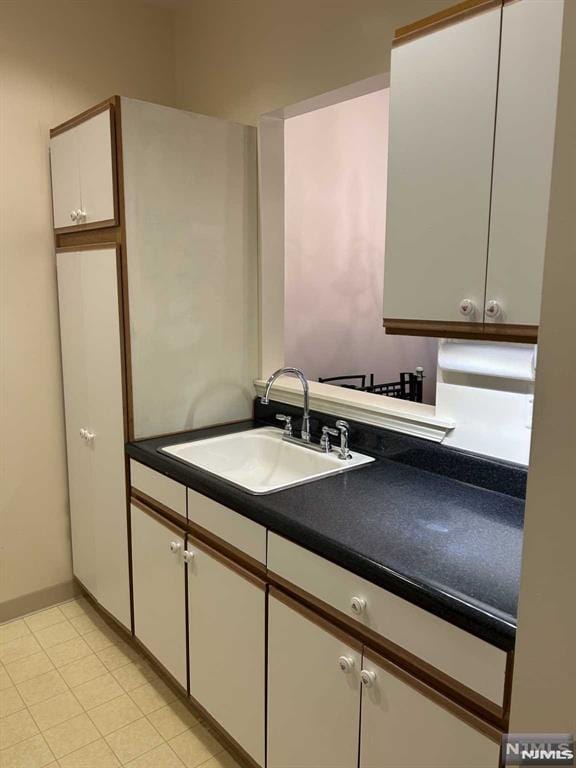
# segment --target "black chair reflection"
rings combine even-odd
[[[423,368],[418,367],[415,372],[400,372],[398,381],[374,384],[374,374],[354,374],[329,377],[319,377],[318,382],[334,384],[346,388],[422,403],[423,397],[423,383],[424,375]]]

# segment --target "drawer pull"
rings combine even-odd
[[[177,553],[182,549],[182,545],[181,543],[176,541],[172,541],[171,543],[170,541],[170,551],[173,553]]]
[[[339,657],[338,662],[340,668],[343,672],[347,673],[351,672],[354,666],[354,659],[351,657],[343,655]]]
[[[371,687],[375,684],[376,680],[376,673],[373,671],[363,669],[361,672],[361,684],[368,688]]]
[[[189,550],[185,550],[183,554],[183,558],[186,563],[190,563],[194,560],[195,555],[194,551]]]
[[[366,600],[363,598],[354,596],[351,600],[351,609],[353,613],[359,616],[363,614],[366,608]]]

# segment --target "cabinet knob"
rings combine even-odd
[[[368,688],[373,686],[376,681],[376,673],[372,671],[363,669],[360,676],[362,685]]]
[[[86,438],[87,430],[83,428],[82,427],[79,431],[80,437],[85,440]]]
[[[338,662],[340,668],[343,672],[348,673],[353,669],[355,663],[353,657],[343,655],[339,657]]]
[[[351,599],[351,611],[357,615],[361,615],[365,611],[366,607],[366,599],[356,596]]]
[[[499,317],[502,313],[502,308],[499,302],[495,300],[491,300],[486,304],[485,311],[486,315],[491,319],[495,319]]]
[[[459,308],[460,313],[464,316],[469,317],[473,315],[475,311],[475,306],[474,302],[470,299],[466,298],[461,301]]]
[[[90,442],[94,441],[96,434],[85,429],[85,433],[84,438],[87,442]]]
[[[80,222],[86,219],[86,211],[82,209],[78,209],[76,212],[77,216],[77,221]]]
[[[178,553],[182,548],[182,543],[181,543],[177,541],[173,541],[171,542],[170,543],[170,549],[172,553]]]
[[[183,554],[184,561],[187,563],[191,563],[193,560],[195,556],[194,552],[189,550],[185,550]]]
[[[73,222],[77,221],[78,213],[76,210],[72,210],[70,213],[70,217]]]

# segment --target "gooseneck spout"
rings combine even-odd
[[[275,371],[267,380],[264,393],[261,398],[261,403],[265,405],[269,404],[269,397],[271,389],[276,380],[282,376],[287,375],[297,377],[303,386],[303,417],[301,435],[301,439],[306,442],[310,442],[311,437],[310,434],[309,397],[309,388],[308,381],[302,370],[294,367],[284,367]]]

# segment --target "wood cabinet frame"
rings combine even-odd
[[[538,326],[490,323],[440,322],[435,321],[383,318],[383,324],[387,335],[395,335],[460,339],[470,339],[488,341],[501,341],[536,344],[538,337]]]
[[[310,611],[314,612],[319,618],[344,631],[347,635],[355,638],[366,648],[386,659],[393,665],[438,694],[442,698],[450,701],[461,710],[468,712],[481,731],[485,726],[492,734],[505,732],[508,725],[511,677],[513,661],[513,654],[507,653],[505,689],[503,706],[500,707],[448,675],[441,671],[370,629],[359,624],[348,616],[269,570],[268,579],[271,589],[275,588]]]
[[[82,232],[113,227],[119,225],[119,192],[118,173],[116,120],[115,113],[119,109],[120,101],[119,96],[114,96],[98,104],[50,130],[50,138],[58,136],[96,116],[108,110],[109,112],[112,150],[111,154],[112,160],[112,173],[113,203],[114,217],[110,219],[56,228],[53,230],[57,235],[75,232]]]

